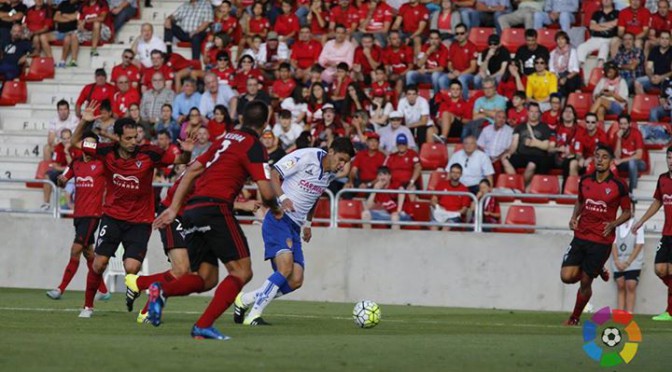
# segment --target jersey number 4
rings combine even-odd
[[[222,142],[221,146],[217,151],[214,156],[213,159],[206,163],[205,167],[207,168],[209,167],[218,160],[222,153],[226,151],[230,146],[231,145],[231,141],[230,140],[226,140]]]

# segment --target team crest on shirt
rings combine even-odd
[[[606,188],[605,191],[605,192],[608,196],[611,192],[611,189],[610,188]]]
[[[142,161],[136,161],[136,165],[138,169],[140,169],[142,165]]]
[[[91,165],[91,169],[93,172],[96,168],[96,165]]]

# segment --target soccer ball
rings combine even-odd
[[[619,329],[611,327],[604,329],[602,335],[602,341],[605,345],[609,347],[613,347],[617,346],[620,342],[622,338]]]
[[[375,326],[380,322],[381,318],[381,311],[379,306],[375,302],[367,300],[364,300],[357,303],[356,304],[353,310],[353,318],[355,323],[358,327],[365,328],[371,328]]]

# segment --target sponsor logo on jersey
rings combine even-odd
[[[125,176],[114,173],[113,178],[113,183],[114,185],[122,188],[135,190],[139,190],[140,182],[138,178],[134,176]]]
[[[305,180],[300,180],[299,185],[303,190],[317,195],[321,195],[324,191],[325,188],[314,184],[309,181]]]
[[[90,188],[94,187],[94,180],[92,176],[88,176],[86,177],[76,177],[75,182],[75,186],[78,188]]]
[[[587,210],[599,213],[606,213],[607,211],[607,203],[603,201],[597,201],[590,199],[586,199],[585,206],[586,210]]]
[[[664,194],[662,198],[663,204],[664,205],[672,205],[672,195]]]

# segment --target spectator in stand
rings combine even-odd
[[[72,50],[72,46],[76,41],[76,37],[75,33],[77,29],[78,25],[79,0],[65,0],[60,3],[56,9],[53,20],[54,24],[54,31],[40,35],[40,43],[46,57],[52,58],[53,56],[51,47],[49,43],[53,41],[63,41],[61,57],[61,61],[57,63],[57,67],[62,68],[66,67],[67,58]]]
[[[598,62],[597,67],[602,67],[605,61],[607,61],[611,39],[618,37],[618,23],[619,11],[614,8],[614,0],[602,0],[602,8],[593,13],[589,26],[590,38],[578,46],[577,52],[579,61],[582,67],[588,56],[595,51],[598,51]]]
[[[497,224],[501,223],[501,210],[496,197],[486,196],[488,194],[492,192],[492,183],[487,179],[483,179],[479,184],[479,190],[476,196],[479,202],[485,197],[486,198],[483,204],[483,223],[490,224]],[[488,232],[492,230],[488,228],[484,228],[483,231]],[[472,205],[472,210],[476,209],[477,205]]]
[[[174,142],[179,138],[180,131],[181,127],[173,117],[173,107],[167,103],[162,106],[161,111],[161,116],[158,121],[155,125],[154,129],[157,133],[163,130],[167,131],[170,135]],[[193,151],[191,156],[194,156]]]
[[[380,137],[375,133],[368,133],[366,142],[367,148],[359,151],[354,158],[351,164],[349,175],[349,181],[345,184],[344,188],[373,188],[379,168],[384,164],[386,157],[384,153],[379,150],[380,142]]]
[[[54,147],[56,146],[63,130],[68,129],[72,133],[76,128],[79,122],[76,116],[72,113],[71,113],[69,104],[66,100],[62,99],[56,103],[57,109],[57,116],[49,121],[49,126],[47,142],[43,151],[45,162],[51,159]]]
[[[111,16],[113,19],[113,29],[117,36],[120,32],[124,24],[125,24],[137,14],[138,9],[138,5],[136,0],[107,0],[109,7]]]
[[[520,73],[520,68],[518,64],[514,62],[509,62],[507,68],[497,86],[497,93],[509,100],[513,99],[515,93],[521,91],[524,93],[526,89],[527,80],[527,76]]]
[[[266,91],[260,89],[260,82],[256,77],[252,76],[247,79],[246,91],[239,97],[237,110],[240,113],[237,121],[242,122],[242,114],[245,110],[246,105],[253,101],[260,101],[266,104],[269,108],[269,121],[273,114],[273,110],[271,104],[271,98]]]
[[[469,113],[469,103],[463,99],[462,89],[462,85],[459,80],[454,80],[450,83],[449,92],[447,98],[444,92],[439,92],[435,97],[435,102],[439,105],[437,118],[439,117],[441,129],[441,142],[447,142],[447,138],[459,138],[463,130],[464,124]]]
[[[389,80],[386,75],[386,71],[385,67],[381,63],[372,73],[373,81],[370,86],[369,97],[381,96],[385,96],[389,100],[396,98],[395,93],[389,83]]]
[[[22,38],[23,32],[21,26],[17,24],[13,25],[11,30],[10,41],[4,45],[4,50],[0,50],[0,74],[4,75],[5,79],[9,81],[16,79],[22,74],[22,69],[25,67],[26,61],[32,50],[31,42]],[[3,86],[0,83],[0,88]]]
[[[431,16],[429,30],[438,30],[441,40],[446,40],[450,41],[454,38],[455,28],[456,25],[462,23],[460,12],[453,9],[452,0],[442,0],[440,10],[432,13]],[[467,21],[464,22],[466,25]]]
[[[497,111],[506,110],[507,102],[506,98],[497,94],[495,86],[496,84],[495,79],[488,77],[483,80],[483,86],[484,96],[477,99],[474,104],[473,113],[473,120],[466,124],[462,132],[462,138],[465,138],[471,135],[477,137],[479,136],[481,131],[484,126],[494,123],[495,115]]]
[[[99,56],[97,49],[100,41],[110,41],[112,34],[112,30],[108,21],[108,15],[110,11],[106,0],[84,0],[79,13],[79,17],[76,42],[72,43],[72,53],[73,57],[71,64],[76,65],[76,61],[80,43],[91,42],[91,47],[90,56]]]
[[[506,112],[507,119],[506,120],[507,124],[513,128],[518,126],[527,122],[528,114],[526,107],[525,107],[527,99],[526,95],[524,91],[517,91],[514,95],[511,101],[511,106]],[[542,115],[542,122],[544,122]]]
[[[552,93],[550,96],[550,109],[546,111],[542,114],[541,121],[549,126],[550,129],[555,131],[557,127],[561,124],[561,119],[562,111],[561,113],[562,103],[561,98],[562,96],[558,93]]]
[[[498,35],[502,33],[498,19],[511,11],[511,4],[510,0],[477,0],[475,8],[477,12],[470,12],[470,22],[471,27],[495,27]]]
[[[261,43],[257,62],[265,73],[267,78],[271,80],[277,78],[277,75],[280,65],[289,62],[289,49],[286,43],[279,41],[279,37],[275,31],[269,32],[265,43]]]
[[[380,130],[383,126],[387,125],[390,113],[394,110],[393,106],[387,99],[386,95],[378,93],[374,95],[368,114],[369,114],[369,122],[373,127],[376,132]]]
[[[326,43],[329,31],[329,23],[331,19],[330,13],[324,1],[320,0],[312,0],[310,6],[308,14],[306,16],[306,23],[304,23],[310,27],[310,32],[312,39],[318,41],[323,45]]]
[[[72,133],[70,129],[63,129],[59,136],[59,143],[54,146],[54,150],[49,164],[49,168],[46,173],[47,178],[55,184],[58,184],[57,178],[63,173],[72,160],[70,150]],[[50,202],[52,187],[50,183],[43,183],[43,203],[40,208],[45,211],[50,209],[51,205]]]
[[[409,137],[405,134],[401,133],[396,135],[396,143],[397,151],[388,155],[383,165],[389,168],[392,176],[391,187],[395,189],[403,188],[407,190],[416,190],[416,187],[421,188],[421,173],[422,169],[417,151],[409,148]]]
[[[538,103],[543,113],[544,112],[550,109],[550,94],[558,92],[558,79],[555,74],[547,70],[547,60],[540,57],[535,58],[535,73],[528,76],[528,80],[526,88],[526,94],[529,102],[534,102]]]
[[[194,145],[194,149],[192,151],[192,157],[196,158],[207,151],[210,147],[212,143],[211,144],[209,133],[206,128],[201,127],[197,130],[196,141]]]
[[[268,165],[272,165],[276,163],[286,155],[286,153],[279,145],[279,141],[277,141],[275,136],[272,130],[265,130],[262,134],[260,138],[261,143],[265,148],[268,154],[269,158]]]
[[[293,89],[290,96],[283,100],[280,105],[281,109],[285,110],[289,110],[292,114],[292,122],[298,124],[302,125],[302,126],[306,124],[306,119],[308,110],[308,106],[305,100],[304,96],[304,91],[308,91],[308,88],[302,86],[298,86]]]
[[[290,64],[285,62],[280,64],[278,70],[278,79],[274,81],[271,87],[271,97],[280,101],[281,101],[291,96],[296,87],[297,87],[296,82],[290,75],[291,68]]]
[[[146,130],[144,125],[139,125],[138,128],[136,138],[136,145],[140,146],[144,145],[148,145],[152,143],[149,137],[150,137],[148,131]],[[159,182],[164,182],[164,180],[160,180]]]
[[[139,104],[134,103],[130,105],[128,112],[127,117],[133,120],[136,124],[140,126],[141,125],[140,108]]]
[[[659,90],[663,81],[668,78],[672,77],[672,48],[670,48],[670,30],[665,30],[660,33],[659,42],[659,46],[653,48],[649,54],[646,62],[645,69],[646,75],[636,79],[635,84],[635,94],[641,94],[647,93],[654,89]]]
[[[233,86],[237,92],[242,93],[246,91],[248,79],[254,76],[261,85],[264,81],[263,74],[259,69],[255,68],[254,61],[253,57],[247,55],[243,55],[240,59],[239,64],[239,68],[235,75],[234,82]]]
[[[449,50],[448,69],[449,72],[444,76],[450,80],[458,79],[462,84],[463,92],[463,97],[466,101],[469,97],[469,88],[480,89],[480,86],[474,86],[474,76],[478,71],[477,59],[478,53],[476,46],[468,40],[467,27],[463,24],[458,24],[455,29],[455,42],[451,43]]]
[[[525,32],[525,40],[526,44],[520,47],[516,52],[514,60],[518,65],[523,74],[528,76],[536,72],[535,66],[535,62],[538,58],[542,58],[547,62],[550,58],[550,54],[547,48],[538,44],[537,39],[538,34],[536,30],[532,29],[527,29]]]
[[[92,126],[92,130],[95,134],[99,136],[99,142],[104,143],[118,142],[118,136],[114,132],[114,127],[115,119],[112,112],[111,103],[109,100],[105,99],[100,104],[99,110],[100,112],[99,118],[95,120]]]
[[[672,13],[669,12],[670,5],[669,0],[658,0],[658,10],[654,15],[652,13],[648,38],[645,44],[645,54],[649,54],[650,50],[654,47],[660,45],[660,37],[662,32],[672,30]]]
[[[623,111],[627,103],[628,95],[628,89],[627,82],[619,75],[617,66],[612,63],[608,63],[604,65],[605,73],[596,86],[593,92],[593,104],[590,111],[596,113],[599,121],[604,121],[606,115],[620,115]]]
[[[479,190],[479,182],[483,179],[487,179],[492,183],[493,181],[494,169],[491,161],[488,155],[484,152],[478,149],[477,144],[477,138],[473,136],[468,136],[462,140],[463,148],[453,154],[445,171],[450,172],[452,165],[459,164],[463,170],[459,181],[468,188],[471,193],[477,194]]]
[[[406,76],[406,86],[431,83],[434,91],[437,92],[448,88],[450,80],[446,77],[445,70],[446,66],[448,66],[449,52],[448,48],[442,43],[439,32],[433,29],[429,34],[428,42],[421,47],[421,52],[417,55],[415,65],[417,69],[408,72]]]
[[[248,55],[252,57],[256,65],[261,66],[259,57],[261,52],[261,46],[264,42],[261,36],[257,35],[252,37],[252,41],[247,49],[243,50],[242,55]]]
[[[84,103],[89,103],[92,101],[102,102],[103,100],[114,101],[114,95],[116,91],[115,87],[107,82],[107,75],[104,69],[100,68],[95,70],[95,82],[84,86],[76,102],[75,111],[77,117],[81,119],[81,108]]]
[[[215,6],[216,11],[214,21],[211,27],[211,29],[214,33],[228,36],[229,41],[238,46],[238,50],[242,50],[244,46],[244,42],[242,40],[242,29],[238,19],[231,11],[232,5],[230,1],[226,0],[227,1],[222,1],[218,8]]]
[[[141,102],[141,98],[137,90],[130,87],[130,81],[127,75],[122,75],[117,78],[116,85],[118,91],[114,94],[112,104],[113,112],[116,118],[121,118],[126,117],[130,105],[134,103],[138,104]]]
[[[218,84],[222,84],[231,86],[234,82],[235,78],[235,69],[231,66],[230,62],[230,58],[229,54],[225,51],[221,51],[216,54],[214,59],[215,65],[210,71],[217,75],[218,79]],[[221,38],[217,37],[216,40],[221,40]]]
[[[545,0],[520,0],[517,10],[507,14],[505,14],[498,18],[499,27],[500,31],[514,26],[523,25],[526,30],[534,29],[534,13],[543,11]]]
[[[551,153],[555,154],[555,168],[563,171],[563,181],[560,189],[563,190],[568,176],[578,176],[578,162],[575,154],[572,150],[572,146],[576,139],[582,136],[584,129],[578,126],[576,112],[572,105],[568,105],[563,108],[561,122],[555,130],[556,134],[555,146],[551,149]]]
[[[454,0],[453,3],[454,8],[459,12],[462,22],[469,29],[476,26],[471,24],[471,20],[475,18],[474,14],[478,13],[476,9],[475,10],[476,0]]]
[[[281,110],[279,114],[279,123],[276,123],[273,128],[273,133],[278,139],[283,149],[287,152],[291,152],[295,147],[295,141],[300,136],[303,131],[303,127],[300,125],[292,122],[292,113],[288,110]]]
[[[243,25],[246,34],[246,38],[248,46],[252,44],[255,36],[258,36],[262,39],[266,38],[267,34],[271,29],[271,22],[264,15],[264,3],[255,0],[251,7],[251,15],[246,16]]]
[[[152,87],[152,78],[155,72],[161,73],[166,85],[171,90],[173,86],[174,74],[171,68],[165,64],[165,54],[159,50],[155,50],[151,52],[152,66],[143,70],[142,72],[141,91],[143,93]]]
[[[617,54],[613,57],[612,62],[618,66],[620,76],[626,80],[629,91],[634,91],[634,83],[637,78],[644,75],[644,52],[639,48],[635,47],[634,38],[633,34],[628,33],[623,36],[623,43],[619,49]]]
[[[659,122],[666,118],[672,117],[672,79],[668,77],[661,85],[660,101],[660,105],[652,109],[650,112],[649,120],[653,122]]]
[[[130,84],[133,89],[137,91],[141,77],[139,68],[132,63],[135,55],[132,49],[125,49],[122,53],[122,63],[117,65],[112,69],[111,78],[111,82],[114,86],[119,79],[122,75],[127,77]]]
[[[555,146],[555,142],[553,138],[553,133],[548,126],[540,121],[541,113],[538,103],[531,102],[528,107],[528,120],[526,124],[517,126],[514,130],[511,146],[502,157],[502,164],[506,173],[511,175],[516,174],[516,169],[520,168],[524,168],[524,177],[525,185],[528,186],[534,174],[547,174],[551,168],[552,164],[552,158],[549,151]]]
[[[612,146],[614,150],[615,158],[614,163],[619,171],[628,171],[629,188],[631,192],[637,188],[638,180],[638,173],[646,169],[646,163],[642,160],[644,148],[642,134],[636,126],[631,123],[631,117],[627,114],[623,113],[618,116],[618,127],[619,129],[613,139]]]
[[[443,195],[439,196],[433,195],[431,199],[432,211],[432,220],[440,224],[450,224],[463,222],[471,205],[471,199],[465,195]],[[453,164],[449,170],[448,179],[440,181],[436,186],[435,191],[460,192],[469,193],[469,189],[459,181],[462,176],[462,168],[460,164]],[[450,226],[444,226],[442,231],[450,231]],[[432,230],[436,230],[436,227],[432,227]]]
[[[176,95],[172,103],[173,110],[172,111],[172,118],[178,123],[184,122],[189,111],[192,107],[197,107],[200,105],[201,95],[196,89],[196,81],[191,78],[187,78],[183,81],[182,92]],[[173,136],[173,138],[177,138],[177,136]]]
[[[500,38],[498,34],[493,34],[488,37],[488,48],[478,55],[478,73],[474,78],[474,89],[482,89],[482,82],[485,77],[490,76],[494,78],[499,82],[506,71],[511,59],[509,50],[501,45]]]
[[[346,95],[345,99],[343,103],[341,114],[345,117],[349,117],[353,115],[357,112],[364,111],[368,111],[370,107],[370,101],[367,96],[357,83],[351,82],[347,87]]]
[[[200,111],[206,118],[210,119],[212,116],[216,105],[221,104],[225,106],[229,112],[232,120],[235,120],[237,113],[237,93],[231,89],[228,85],[219,85],[218,83],[217,76],[208,71],[204,78],[205,87],[206,91],[202,94],[199,106]]]
[[[325,69],[322,74],[322,80],[329,84],[333,81],[333,78],[336,73],[336,67],[341,63],[346,63],[349,67],[353,64],[355,48],[355,45],[346,39],[346,27],[338,23],[334,29],[335,38],[329,41],[325,44],[318,60],[319,64]]]
[[[334,107],[331,103],[327,103],[322,107],[323,113],[323,120],[314,125],[311,129],[310,134],[314,141],[314,147],[328,148],[329,145],[336,136],[344,134],[344,126],[340,119],[336,115]]]
[[[321,84],[316,83],[311,85],[309,90],[310,92],[308,100],[307,119],[307,124],[311,125],[315,124],[323,119],[323,106],[330,102],[325,89]]]
[[[397,96],[400,96],[405,82],[407,73],[412,70],[414,57],[415,54],[412,48],[403,43],[399,31],[391,31],[389,35],[389,41],[388,45],[383,51],[382,65],[387,69],[388,80],[395,90]]]
[[[331,8],[330,15],[329,29],[332,33],[337,34],[337,26],[342,25],[348,36],[353,35],[358,30],[360,19],[360,14],[359,10],[355,4],[351,4],[349,0],[338,0],[338,5]]]
[[[396,193],[381,193],[373,192],[368,194],[361,216],[362,221],[388,221],[393,223],[391,229],[396,230],[400,229],[400,225],[395,225],[394,222],[403,221],[412,221],[411,217],[404,211],[404,202],[406,198],[406,194]],[[395,190],[392,186],[392,178],[390,169],[385,166],[379,166],[376,177],[371,188],[373,190]],[[372,224],[364,222],[362,227],[366,229],[370,229]]]
[[[201,114],[200,110],[194,106],[190,111],[186,121],[181,124],[180,133],[178,139],[183,141],[187,139],[192,137],[196,133],[199,128],[203,127],[206,122],[205,118]]]
[[[41,47],[41,35],[49,33],[50,29],[53,25],[53,21],[51,8],[49,6],[45,6],[45,0],[36,0],[34,5],[27,10],[25,18],[25,26],[29,32],[33,50],[32,55],[35,56],[40,56],[42,48]]]
[[[593,165],[595,150],[598,144],[605,144],[609,143],[607,135],[598,125],[598,116],[594,113],[591,112],[586,115],[585,122],[586,130],[582,131],[575,137],[573,145],[573,153],[575,154],[577,161],[577,173],[584,174],[589,167]]]
[[[301,26],[298,36],[298,40],[293,45],[290,57],[290,64],[294,70],[294,74],[297,79],[305,84],[310,78],[310,68],[317,63],[323,46],[317,41],[311,38],[311,30],[309,26]]]
[[[358,30],[353,36],[356,41],[361,44],[361,39],[364,33],[372,33],[379,46],[384,48],[387,43],[387,35],[392,25],[395,10],[382,0],[369,0],[369,3],[363,3],[359,9],[360,14],[359,17],[360,20]]]
[[[427,34],[429,18],[429,13],[426,6],[418,0],[409,0],[408,3],[401,5],[398,12],[392,28],[394,30],[401,30],[404,39],[407,40],[412,41],[415,52],[419,51],[422,41],[423,36]]]
[[[331,100],[338,112],[343,112],[343,107],[347,93],[348,86],[353,82],[349,75],[349,67],[347,63],[342,62],[338,64],[331,88]]]
[[[581,85],[581,81],[579,63],[576,49],[571,46],[568,34],[563,31],[556,33],[555,39],[557,46],[550,54],[550,61],[549,63],[550,71],[557,76],[558,92],[564,97],[568,97],[570,93],[577,91]]]
[[[144,23],[141,27],[141,32],[140,36],[136,37],[132,44],[131,48],[135,53],[138,60],[135,62],[141,67],[147,69],[154,66],[154,59],[152,56],[152,52],[156,50],[163,53],[167,53],[167,48],[165,42],[153,35],[153,26],[149,23]]]
[[[273,29],[279,36],[280,41],[285,43],[290,46],[294,43],[294,39],[298,36],[300,25],[299,18],[294,13],[294,0],[281,0],[281,7],[282,13],[277,17],[274,23]]]
[[[152,89],[145,91],[143,94],[140,107],[141,107],[141,119],[151,124],[153,128],[159,120],[161,116],[161,111],[164,104],[172,104],[175,98],[174,92],[170,89],[166,87],[165,81],[163,75],[159,72],[155,72],[152,76]]]
[[[648,38],[651,15],[650,11],[642,6],[642,0],[630,0],[630,7],[621,10],[618,17],[618,38],[612,38],[610,47],[612,57],[617,54],[621,45],[621,39],[622,37],[625,44],[625,35],[630,33],[633,37],[633,44],[636,48],[640,49],[644,47],[644,41]]]
[[[229,131],[233,130],[233,124],[231,121],[228,110],[222,105],[217,105],[214,110],[212,119],[207,122],[207,130],[210,138],[217,139],[223,134],[227,133]]]
[[[574,14],[578,11],[579,5],[579,0],[545,0],[544,3],[543,11],[538,11],[534,13],[534,29],[540,29],[548,25],[559,23],[561,30],[567,33],[570,32],[571,26],[574,22],[575,19]]]
[[[379,46],[374,44],[374,40],[372,35],[367,33],[362,36],[360,46],[356,48],[352,68],[352,75],[354,80],[362,83],[367,86],[371,86],[373,79],[373,72],[382,62],[383,49]]]
[[[20,1],[22,0],[5,0],[0,6],[0,50],[4,50],[5,46],[9,44],[12,40],[12,26],[16,24],[20,25],[29,8]]]
[[[433,143],[435,140],[443,143],[443,139],[435,132],[434,123],[430,117],[429,102],[423,97],[419,96],[417,87],[410,85],[406,87],[405,96],[399,100],[397,107],[397,111],[403,115],[404,122],[406,127],[413,131],[419,146],[425,142]]]
[[[166,152],[172,153],[178,156],[182,153],[178,146],[174,144],[174,141],[169,131],[165,130],[161,130],[157,132],[157,136],[156,145],[160,148]],[[192,155],[193,157],[193,152]]]
[[[500,109],[495,115],[495,120],[493,125],[488,125],[482,130],[477,142],[478,147],[483,150],[490,160],[495,171],[495,174],[501,173],[502,168],[501,159],[503,155],[507,152],[511,145],[513,134],[513,128],[506,124],[506,113]]]
[[[397,139],[402,133],[407,141],[406,146],[414,149],[418,148],[411,132],[409,128],[402,125],[403,119],[403,113],[396,111],[392,111],[389,116],[389,124],[381,129],[378,134],[380,135],[380,150],[389,155],[397,151]]]
[[[212,6],[210,2],[206,0],[189,0],[189,2],[182,4],[178,8],[173,14],[166,18],[164,25],[164,40],[166,44],[168,54],[172,54],[172,47],[173,37],[185,42],[191,42],[192,55],[192,59],[200,60],[201,50],[202,43],[206,36],[206,31],[214,19],[214,15]]]

